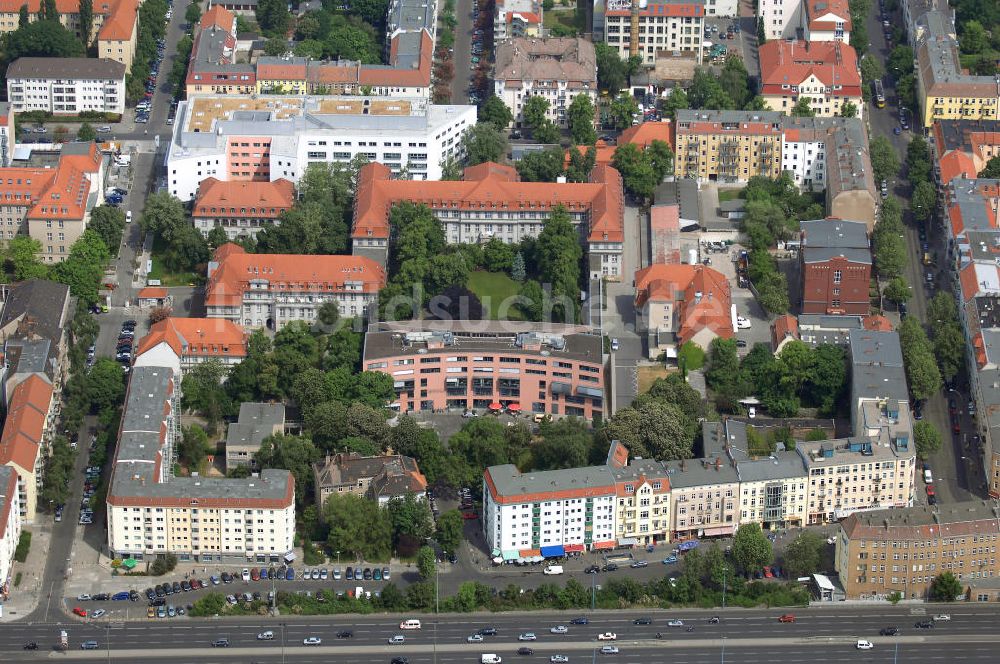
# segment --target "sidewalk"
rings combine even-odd
[[[47,524],[32,524],[23,529],[32,533],[31,545],[26,562],[22,563],[15,562],[11,571],[11,581],[8,595],[1,603],[0,622],[16,621],[33,612],[38,606],[43,596],[42,574],[45,567],[51,532]],[[44,514],[38,516],[44,519]],[[17,582],[20,575],[20,583]]]

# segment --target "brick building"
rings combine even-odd
[[[869,312],[870,304],[869,292],[872,262],[866,223],[847,221],[836,219],[801,221],[801,247],[800,254],[802,278],[802,314],[845,314],[864,315]]]

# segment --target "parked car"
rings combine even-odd
[[[794,623],[796,619],[794,615],[790,614],[784,614],[779,617],[778,620],[779,623]]]

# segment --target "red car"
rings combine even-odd
[[[76,615],[82,617],[86,618],[88,614],[86,610],[81,608],[82,607],[75,607],[72,612]]]
[[[933,485],[929,484],[925,486],[926,494],[929,496],[934,496],[935,494],[935,489]]]
[[[478,518],[477,514],[473,512],[462,512],[462,518],[466,520],[472,520]]]
[[[786,614],[779,617],[778,620],[779,623],[795,623],[795,616],[791,614]]]
[[[953,421],[952,425],[952,429],[955,434],[961,433],[960,432],[961,428],[960,427],[960,423],[957,419]]]
[[[763,566],[763,573],[766,579],[767,578],[774,578],[774,574],[769,566],[765,566],[764,568]]]

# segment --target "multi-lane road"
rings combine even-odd
[[[481,653],[496,653],[513,661],[544,662],[553,654],[565,654],[573,661],[582,661],[595,655],[606,660],[615,656],[599,654],[598,633],[615,632],[620,652],[615,660],[625,663],[662,661],[681,662],[721,661],[723,642],[735,662],[769,662],[778,657],[786,664],[798,661],[888,661],[897,646],[907,662],[934,662],[945,658],[986,662],[1000,640],[1000,616],[988,606],[970,605],[947,607],[855,607],[843,605],[800,610],[764,609],[725,611],[717,625],[709,622],[713,612],[695,610],[541,613],[422,616],[423,629],[400,631],[400,617],[368,616],[297,617],[258,619],[205,620],[190,623],[170,622],[87,624],[68,621],[61,623],[12,623],[0,633],[0,656],[6,661],[35,661],[49,657],[61,629],[68,631],[70,657],[96,658],[98,653],[79,650],[83,640],[97,641],[100,658],[122,662],[161,657],[177,661],[280,661],[282,648],[292,662],[318,661],[357,662],[387,661],[402,654],[414,662],[478,661]],[[935,629],[916,629],[913,625],[938,611],[947,611],[953,620],[936,623]],[[466,638],[486,626],[498,631],[480,643],[469,643]],[[875,650],[859,653],[855,647],[858,638],[874,642]],[[897,626],[901,632],[895,637],[879,637],[879,628]],[[400,633],[407,638],[403,645],[390,646],[386,639]],[[797,617],[795,623],[778,623],[778,615],[791,612]],[[39,643],[39,651],[26,652],[21,649],[28,640]],[[212,648],[213,640],[228,638],[229,649]],[[269,630],[276,635],[273,641],[257,640],[257,634]],[[589,625],[573,625],[571,619],[589,614]],[[538,640],[520,643],[518,636],[533,631]],[[550,634],[551,626],[568,625],[567,634]],[[321,637],[320,646],[303,646],[304,638]],[[352,629],[353,638],[336,639],[337,631]],[[651,617],[651,625],[633,625],[637,617]],[[518,647],[532,647],[533,655],[516,655]],[[682,619],[685,626],[668,626],[671,619]]]

